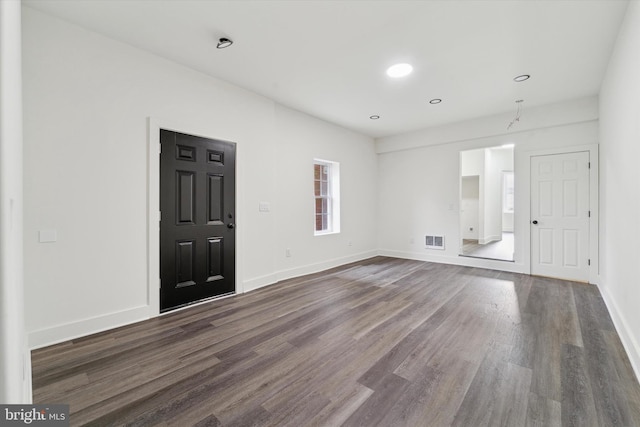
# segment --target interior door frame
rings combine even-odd
[[[591,284],[599,284],[599,171],[599,148],[598,144],[583,145],[544,149],[524,152],[520,157],[520,162],[517,161],[516,169],[524,171],[515,179],[521,179],[523,184],[517,184],[516,198],[522,200],[521,207],[516,206],[516,212],[521,212],[515,217],[516,228],[523,231],[522,239],[523,259],[526,274],[531,274],[531,234],[530,230],[531,224],[531,163],[532,157],[538,156],[564,154],[583,152],[589,152],[590,171],[589,176],[589,209],[591,213],[589,224],[589,247],[588,251],[590,261],[588,279]]]
[[[154,317],[171,313],[201,304],[210,302],[210,299],[199,302],[160,314],[160,184],[160,129],[172,131],[212,139],[223,139],[224,135],[212,136],[197,126],[178,123],[169,120],[147,117],[147,258],[147,295],[148,317]],[[237,227],[235,243],[235,295],[244,293],[243,279],[240,275],[241,269],[240,248],[242,240],[242,227]],[[240,144],[236,144],[236,173],[235,224],[241,223],[242,217],[238,209],[239,179],[240,161],[241,155]],[[233,295],[219,297],[218,299],[227,298]]]

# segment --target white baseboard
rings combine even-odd
[[[267,275],[244,281],[244,292],[248,292],[266,286],[277,283],[279,281],[314,273],[336,267],[370,258],[378,255],[378,250],[372,250],[344,257],[336,258],[317,263],[311,264],[290,269],[277,271],[273,274]]]
[[[277,271],[278,280],[284,280],[309,274],[311,274],[336,267],[370,258],[378,255],[377,249],[343,257],[331,259],[321,262],[286,270]]]
[[[274,284],[278,282],[278,277],[277,273],[267,275],[243,281],[243,288],[242,292],[245,293],[267,286]]]
[[[118,312],[111,313],[51,327],[29,332],[28,335],[28,345],[31,350],[51,345],[111,329],[129,324],[149,318],[149,307],[145,305]]]
[[[406,252],[402,251],[388,250],[383,249],[379,251],[379,255],[397,258],[409,259],[423,261],[472,267],[519,273],[525,273],[525,267],[523,264],[507,261],[503,261],[477,258],[460,256],[455,256],[439,255],[428,253]]]
[[[29,332],[28,337],[28,346],[31,350],[59,343],[148,319],[154,316],[149,306],[145,305],[122,311],[103,315]],[[313,273],[368,258],[377,255],[377,251],[369,251],[344,257],[332,259],[318,263],[299,267],[252,279],[243,282],[243,292],[254,290],[287,279]]]
[[[520,273],[524,271],[524,265],[511,262],[505,262],[464,257],[457,257],[386,250],[372,250],[343,257],[331,259],[316,263],[285,270],[281,270],[271,274],[243,281],[243,292],[248,292],[288,279],[314,273],[380,255],[398,258],[410,259],[490,269]],[[154,317],[149,306],[145,305],[121,311],[29,332],[28,337],[29,349],[36,349],[126,325]]]
[[[640,380],[640,345],[620,310],[617,304],[610,294],[608,290],[605,286],[599,286],[600,292],[606,305],[624,348],[628,356],[637,379]]]

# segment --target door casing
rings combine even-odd
[[[589,255],[589,190],[590,160],[588,151],[581,152],[540,156],[532,157],[531,202],[531,274],[587,282],[589,273],[588,263]],[[575,169],[567,170],[567,166],[575,166]],[[571,187],[567,189],[567,183],[573,183]],[[576,196],[567,198],[567,193]]]
[[[531,238],[530,229],[532,217],[530,219],[531,205],[531,157],[538,156],[588,151],[591,164],[589,178],[589,208],[591,212],[589,227],[589,283],[595,284],[599,283],[599,258],[598,254],[599,242],[599,194],[598,185],[599,167],[598,144],[586,144],[588,145],[571,146],[523,152],[519,156],[516,151],[516,170],[522,171],[517,177],[517,197],[519,201],[516,206],[516,212],[522,212],[515,217],[516,230],[521,230],[522,236],[517,237],[523,241],[521,247],[523,252],[522,257],[525,273],[531,274]]]

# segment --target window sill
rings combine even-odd
[[[340,233],[339,229],[338,231],[314,231],[314,236],[322,236],[327,235],[338,234]]]

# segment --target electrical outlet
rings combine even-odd
[[[286,248],[285,252],[285,256],[287,257],[291,257],[291,252],[290,248]]]
[[[348,246],[352,246],[353,245],[352,241],[349,241],[348,244]]]
[[[39,243],[56,242],[57,240],[57,231],[55,230],[40,230],[39,233]]]

